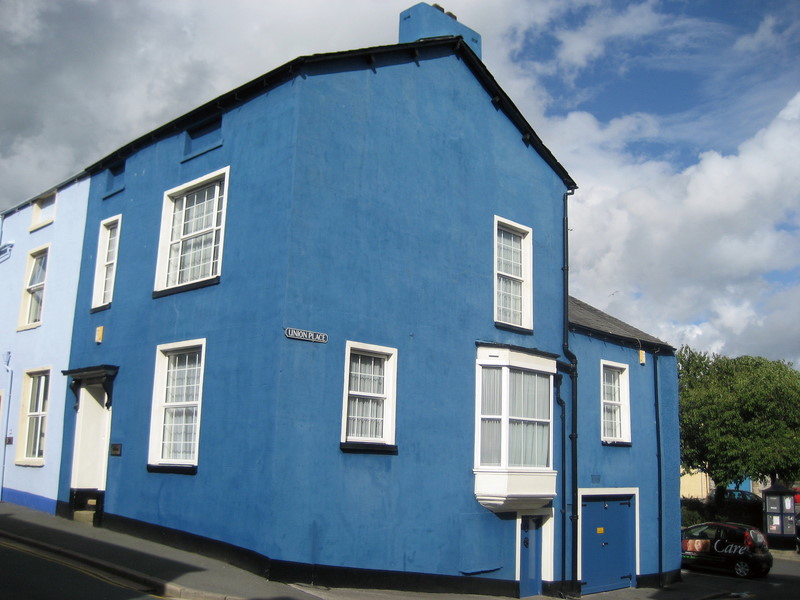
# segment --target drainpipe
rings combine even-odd
[[[664,587],[663,550],[663,486],[662,473],[663,467],[662,463],[661,440],[660,407],[659,384],[658,357],[658,349],[654,349],[653,353],[654,361],[653,371],[654,375],[654,393],[655,415],[656,437],[657,482],[658,494],[658,557],[659,579],[659,587]]]
[[[9,383],[7,396],[4,407],[5,411],[5,419],[2,437],[0,441],[2,444],[2,467],[0,467],[0,502],[3,502],[3,496],[5,469],[6,464],[8,428],[13,382],[13,370],[9,366],[11,358],[11,352],[6,352],[2,364],[9,376]]]
[[[561,394],[562,375],[560,373],[556,376],[557,394],[557,402],[560,408],[561,418],[561,464],[566,465],[566,440],[567,436],[566,429],[566,403]],[[561,575],[562,587],[566,577],[566,507],[562,508],[561,529]],[[561,494],[562,502],[565,502],[567,495],[567,487],[566,478],[562,473],[561,482]]]
[[[564,292],[563,303],[563,354],[570,361],[571,397],[571,431],[570,436],[571,464],[571,496],[572,508],[570,516],[572,553],[571,570],[572,581],[577,582],[578,550],[578,449],[577,445],[578,437],[578,383],[577,358],[569,347],[569,282],[568,197],[574,193],[574,189],[569,189],[564,193],[563,202],[564,207],[563,220],[563,288]],[[565,538],[562,543],[566,542]]]

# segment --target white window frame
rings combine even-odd
[[[394,348],[357,342],[347,340],[345,348],[344,376],[341,435],[341,443],[366,443],[390,445],[395,445],[397,368],[398,350]],[[370,397],[382,400],[383,404],[382,427],[382,435],[373,437],[367,436],[348,435],[349,410],[351,393],[350,382],[350,363],[352,354],[356,354],[379,358],[383,359],[384,372],[383,377],[383,392],[378,394],[367,393],[353,389],[353,394],[362,397]]]
[[[155,372],[153,388],[148,462],[152,465],[175,465],[196,466],[198,462],[200,433],[201,429],[202,402],[206,353],[206,338],[196,339],[159,345],[156,351]],[[181,406],[196,406],[196,412],[192,453],[191,458],[167,458],[163,457],[164,430],[166,414],[170,404],[166,401],[170,357],[177,354],[188,353],[196,350],[200,351],[198,391],[196,401],[187,403],[181,403]]]
[[[23,285],[23,296],[21,304],[18,329],[27,329],[37,327],[41,325],[43,318],[47,276],[50,260],[50,244],[33,249],[29,252],[25,272],[25,279]],[[42,280],[35,283],[31,283],[37,261],[41,256],[45,256],[46,260]],[[38,314],[34,320],[31,316],[31,310],[33,306],[33,299],[38,295],[39,299]]]
[[[631,443],[630,405],[629,365],[622,363],[605,360],[601,360],[600,365],[600,425],[601,441],[611,443]],[[619,435],[613,435],[607,432],[605,421],[605,409],[607,404],[619,406],[619,417],[618,421]],[[618,372],[619,394],[618,401],[606,397],[605,373],[607,369]]]
[[[221,274],[223,247],[224,249],[225,216],[227,209],[227,198],[229,190],[229,177],[230,167],[228,166],[166,191],[163,197],[162,214],[154,291],[160,291],[182,287],[216,278]],[[217,237],[217,241],[212,243],[212,253],[216,255],[211,260],[210,273],[180,281],[171,281],[175,271],[170,268],[170,261],[171,248],[176,244],[180,249],[177,256],[179,263],[182,255],[183,242],[199,236],[195,235],[178,236],[175,240],[172,235],[172,223],[175,206],[175,202],[183,199],[194,191],[217,182],[222,182],[223,192],[216,197],[212,225],[203,231]]]
[[[112,303],[117,264],[122,220],[122,215],[117,215],[101,221],[100,226],[98,240],[92,304],[92,309]],[[111,238],[110,232],[115,229],[115,237]]]
[[[18,429],[20,433],[20,438],[17,443],[15,464],[23,466],[43,466],[45,461],[47,419],[49,406],[49,398],[52,384],[50,368],[41,368],[26,371],[24,376],[22,402],[20,409]],[[45,378],[46,386],[42,390],[41,383],[41,378]],[[36,432],[31,431],[32,423],[37,423]],[[29,445],[34,444],[33,453],[29,452]],[[31,439],[36,434],[36,440]]]
[[[495,215],[494,220],[493,238],[494,252],[494,318],[496,323],[528,330],[533,330],[533,233],[531,228]],[[501,269],[501,256],[499,250],[499,237],[501,231],[509,233],[520,237],[520,270],[516,273]],[[509,316],[501,301],[501,284],[503,280],[513,282],[520,286],[520,312],[519,317]]]
[[[30,233],[52,223],[55,219],[56,205],[57,195],[54,193],[40,198],[33,202],[32,207],[32,219],[29,231]]]
[[[523,353],[506,348],[490,347],[479,347],[476,365],[475,444],[474,464],[476,473],[482,471],[537,471],[548,472],[553,470],[553,406],[554,384],[553,377],[556,372],[556,360]],[[549,377],[549,418],[537,420],[548,424],[548,445],[546,466],[509,466],[509,451],[510,421],[514,420],[510,414],[510,374],[512,370],[521,370]],[[497,416],[501,423],[500,450],[500,464],[482,464],[481,458],[482,438],[482,422],[484,416]],[[501,372],[501,413],[497,415],[482,415],[482,395],[484,368],[499,368]]]

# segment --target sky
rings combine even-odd
[[[483,37],[483,62],[580,187],[570,199],[570,294],[671,344],[729,356],[754,355],[800,363],[800,0],[440,0],[440,4]],[[410,0],[124,0],[0,0],[0,210],[16,205],[61,182],[130,141],[297,56],[396,43],[399,13],[417,2]]]

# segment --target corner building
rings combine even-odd
[[[651,583],[679,575],[678,503],[659,500],[677,484],[677,393],[673,349],[655,339],[644,351],[659,352],[659,376],[640,364],[625,335],[607,336],[599,349],[591,327],[570,331],[567,280],[567,201],[576,185],[480,61],[480,36],[435,8],[422,3],[401,14],[399,45],[300,57],[132,142],[88,168],[91,184],[69,369],[65,369],[77,408],[67,408],[57,511],[67,517],[89,510],[97,524],[227,553],[273,579],[324,584],[478,591],[512,595],[587,591]],[[595,541],[604,515],[593,516],[594,533],[580,530],[581,504],[604,497],[633,504],[614,518],[625,527],[606,553]],[[628,413],[612,398],[620,383],[602,385],[598,373],[605,361],[627,370]],[[589,566],[600,560],[611,566],[596,574]],[[584,380],[582,355],[593,373]],[[628,549],[620,565],[616,544]],[[658,488],[657,471],[669,484]],[[113,245],[115,262],[104,261]]]

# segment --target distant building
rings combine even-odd
[[[63,371],[74,394],[66,411],[57,512],[67,517],[91,511],[97,524],[225,553],[276,580],[492,592],[511,595],[582,593],[667,582],[680,575],[676,364],[672,347],[568,296],[567,201],[576,185],[480,61],[480,36],[438,9],[421,3],[402,13],[398,45],[300,57],[141,137],[87,168],[91,183],[69,365]]]

